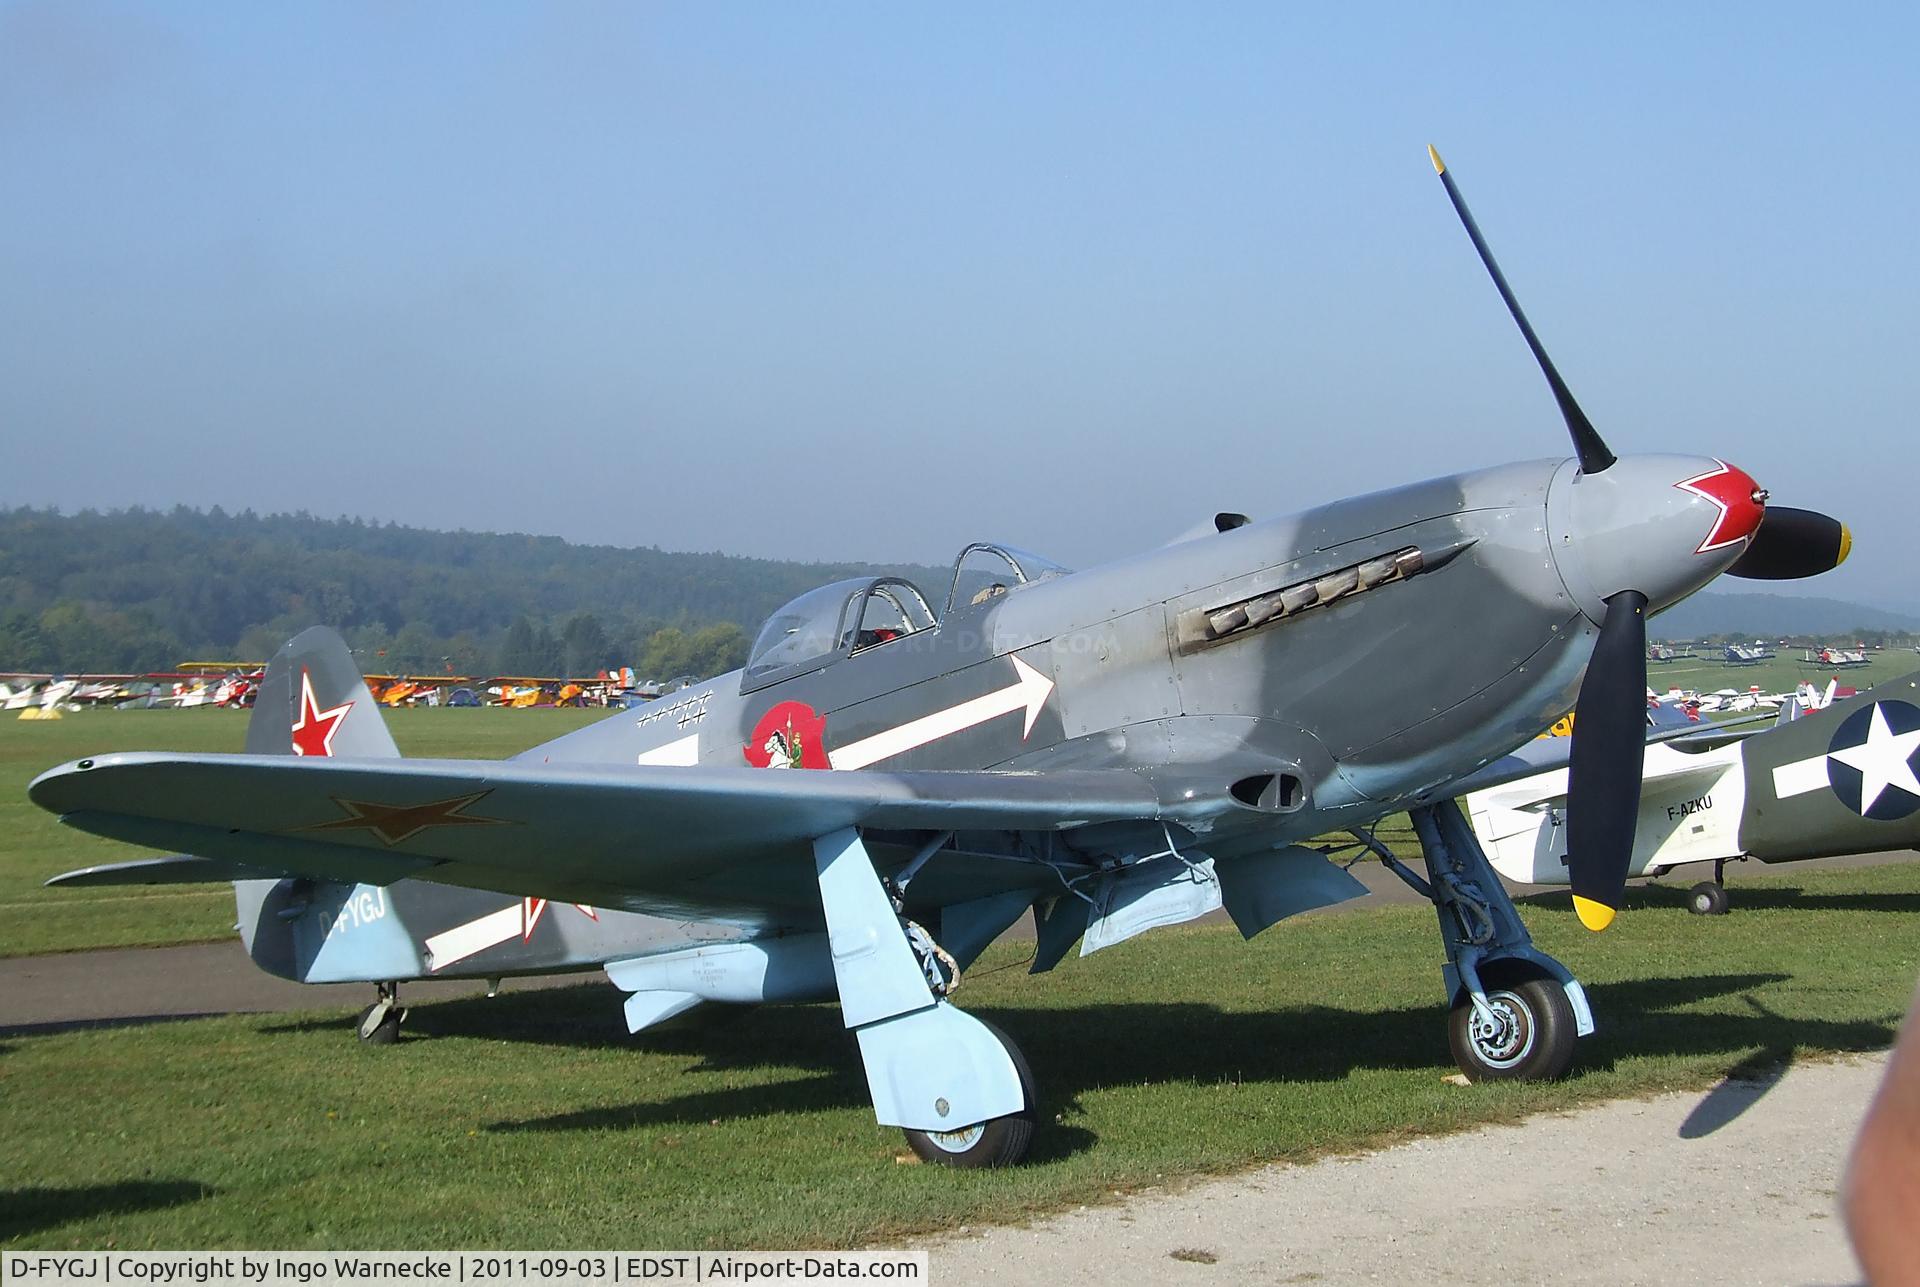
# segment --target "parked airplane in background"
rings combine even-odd
[[[1804,660],[1826,667],[1842,668],[1866,666],[1872,663],[1864,648],[1850,650],[1831,646],[1823,646],[1817,650],[1809,649],[1804,656]]]
[[[1005,1165],[1025,1155],[1038,1114],[1030,1073],[1007,1039],[951,1003],[957,968],[1031,908],[1037,920],[1036,970],[1223,906],[1247,937],[1297,912],[1365,892],[1307,840],[1409,810],[1428,866],[1425,880],[1395,865],[1438,909],[1453,1054],[1471,1078],[1558,1076],[1593,1019],[1572,973],[1535,947],[1447,788],[1580,705],[1570,756],[1574,907],[1590,929],[1611,922],[1630,866],[1646,726],[1646,618],[1725,572],[1768,580],[1817,574],[1844,558],[1849,538],[1834,519],[1778,506],[1742,471],[1712,456],[1614,456],[1567,389],[1521,311],[1436,153],[1435,170],[1558,401],[1576,456],[1478,469],[1256,523],[1223,514],[1204,535],[1076,574],[1001,545],[968,546],[941,598],[895,577],[820,586],[773,615],[743,668],[502,761],[399,760],[338,636],[309,631],[281,651],[263,684],[247,755],[104,754],[51,769],[29,787],[33,800],[84,831],[195,855],[229,873],[343,888],[418,880],[685,921],[706,941],[608,963],[636,1023],[722,993],[835,994],[861,1053],[878,1121],[902,1128],[922,1157],[957,1165]],[[390,935],[367,935],[336,916],[343,962],[365,949],[369,973]]]
[[[1730,643],[1725,647],[1724,660],[1727,665],[1752,665],[1771,658],[1775,655],[1772,649],[1757,641],[1751,646]]]
[[[1712,726],[1648,747],[1629,875],[1658,878],[1679,865],[1713,862],[1713,878],[1692,886],[1688,907],[1697,914],[1722,914],[1729,906],[1724,874],[1727,861],[1753,858],[1771,864],[1860,852],[1920,848],[1920,671],[1877,686],[1815,716],[1834,701],[1834,683],[1823,692],[1805,684],[1771,729],[1755,731]],[[1503,767],[1492,767],[1465,783],[1467,813],[1493,867],[1510,881],[1546,885],[1568,885],[1567,772],[1538,750],[1523,746]],[[1528,776],[1486,786],[1530,764],[1537,769]]]

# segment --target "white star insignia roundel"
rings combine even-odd
[[[1836,730],[1826,754],[1777,766],[1773,771],[1776,796],[1782,800],[1827,786],[1849,810],[1875,820],[1894,820],[1920,810],[1920,776],[1916,776],[1913,760],[1920,747],[1920,709],[1903,702],[1877,702],[1848,716]]]

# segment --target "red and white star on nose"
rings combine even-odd
[[[1718,509],[1714,524],[1695,552],[1704,553],[1725,548],[1748,538],[1757,530],[1764,515],[1765,492],[1743,471],[1715,458],[1717,468],[1675,483],[1675,487],[1706,500]]]
[[[331,745],[341,723],[354,704],[352,700],[324,711],[318,709],[309,672],[303,667],[301,679],[302,686],[299,719],[291,726],[291,742],[294,753],[301,756],[331,757]]]

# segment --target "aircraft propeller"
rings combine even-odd
[[[1599,634],[1579,692],[1569,765],[1567,824],[1569,873],[1575,908],[1583,924],[1596,932],[1611,923],[1622,900],[1631,859],[1644,764],[1647,594],[1625,588],[1607,597]],[[1830,570],[1846,558],[1851,536],[1840,521],[1814,511],[1765,506],[1766,493],[1756,488],[1752,499],[1761,509],[1760,524],[1745,550],[1726,572],[1753,579],[1795,579]],[[1437,151],[1429,145],[1429,157],[1464,228],[1543,373],[1566,422],[1581,469],[1592,476],[1612,468],[1617,460],[1571,393],[1529,323]]]
[[[1582,468],[1589,474],[1600,473],[1614,464],[1616,459],[1580,407],[1541,344],[1514,295],[1436,149],[1429,144],[1429,157],[1457,214],[1510,313],[1517,324],[1545,377],[1564,417]]]

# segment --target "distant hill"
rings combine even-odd
[[[1830,636],[1850,638],[1865,632],[1920,632],[1920,617],[1840,600],[1759,593],[1728,594],[1700,593],[1651,620],[1648,627],[1649,636],[1656,639],[1694,639],[1721,634],[1750,635],[1755,637]]]
[[[920,567],[801,563],[643,548],[576,545],[555,537],[433,531],[359,520],[176,509],[70,513],[30,508],[0,509],[0,670],[150,670],[170,667],[184,658],[261,660],[283,639],[312,623],[334,625],[364,657],[363,669],[468,673],[575,673],[588,659],[637,665],[648,640],[668,626],[686,633],[725,624],[735,640],[796,594],[833,579],[891,571],[912,577],[932,594],[944,592],[946,571]],[[531,635],[541,660],[518,654],[504,666],[508,629],[524,625],[519,650]]]
[[[814,564],[643,548],[577,545],[555,537],[432,531],[364,520],[176,509],[69,513],[29,508],[0,509],[0,671],[152,671],[186,660],[262,660],[284,639],[311,624],[339,627],[367,671],[479,674],[581,674],[610,664],[629,664],[657,679],[685,671],[712,672],[740,664],[752,631],[782,603],[815,585],[850,576],[897,572],[937,596],[945,592],[947,570],[908,565]],[[1649,624],[1653,638],[1696,638],[1725,633],[1773,638],[1803,634],[1848,639],[1867,631],[1920,631],[1920,617],[1841,601],[1762,594],[1698,594]]]

